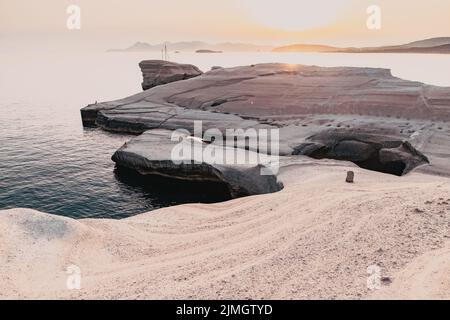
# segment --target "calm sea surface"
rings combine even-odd
[[[63,54],[57,52],[32,55],[22,52],[16,54],[0,52],[0,209],[21,207],[32,208],[45,212],[78,218],[122,218],[170,205],[189,202],[209,202],[223,199],[220,194],[207,193],[208,188],[200,188],[182,184],[168,186],[158,180],[149,181],[117,170],[110,158],[116,149],[133,137],[125,135],[112,134],[96,129],[83,129],[78,109],[92,102],[118,99],[139,92],[141,79],[138,62],[144,59],[158,59],[160,54],[122,53]],[[392,68],[394,76],[444,86],[450,86],[450,55],[360,54],[279,54],[265,53],[193,54],[181,53],[170,55],[172,61],[194,64],[206,71],[213,66],[227,67],[265,62],[277,62],[329,66],[360,66]]]

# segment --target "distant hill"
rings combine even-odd
[[[417,53],[440,54],[450,54],[450,44],[446,44],[444,45],[428,47],[419,47],[397,46],[388,47],[370,48],[362,48],[358,49],[356,48],[346,49],[342,49],[334,52],[357,53]]]
[[[138,42],[127,48],[123,49],[112,49],[107,51],[112,52],[144,52],[161,51],[166,46],[170,52],[176,51],[181,52],[194,52],[198,50],[206,50],[228,52],[269,52],[274,48],[271,46],[259,45],[244,43],[230,43],[230,42],[214,44],[198,41],[192,41],[190,42],[174,42],[176,43],[169,42],[152,45],[144,42]]]
[[[282,47],[274,48],[272,52],[316,52],[339,53],[427,53],[446,54],[450,54],[450,37],[441,37],[439,38],[434,38],[413,42],[406,44],[394,46],[371,47],[355,48],[341,48],[322,45],[296,44]]]
[[[275,48],[271,51],[276,52],[326,52],[339,50],[339,48],[324,45],[304,44],[293,44],[295,45],[291,45]]]
[[[403,47],[412,47],[416,48],[429,47],[436,47],[444,45],[450,44],[450,37],[441,37],[437,38],[434,38],[418,41],[403,45]]]

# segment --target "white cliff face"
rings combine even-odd
[[[146,60],[139,63],[143,76],[143,81],[142,86],[143,90],[147,90],[153,87],[177,81],[189,79],[201,75],[203,72],[196,67],[192,65],[186,64],[180,64],[167,61],[157,60]]]

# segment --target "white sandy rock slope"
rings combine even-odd
[[[193,204],[163,209],[124,220],[74,220],[23,209],[9,210],[0,213],[0,298],[112,298],[131,299],[196,298],[271,299],[328,298],[332,299],[401,298],[450,298],[450,231],[450,179],[415,173],[400,177],[355,168],[350,164],[327,161],[320,162],[303,159],[296,164],[283,168],[280,177],[286,187],[278,193],[237,199],[230,202],[211,205]],[[372,265],[381,267],[382,289],[374,291],[367,289],[367,268]],[[81,290],[68,290],[66,268],[71,265],[77,265],[81,271]],[[350,168],[356,172],[356,184],[344,183],[346,172]]]

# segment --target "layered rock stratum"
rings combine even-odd
[[[143,81],[142,86],[143,90],[147,90],[153,87],[177,81],[189,79],[198,76],[202,74],[201,70],[194,66],[189,64],[183,64],[173,63],[168,61],[156,60],[144,60],[139,64],[143,77]]]
[[[332,68],[272,63],[232,68],[214,69],[200,76],[184,81],[180,81],[157,87],[121,100],[90,105],[81,111],[85,123],[93,123],[109,131],[140,133],[155,129],[173,130],[182,128],[194,133],[194,120],[202,121],[204,131],[215,127],[221,130],[229,128],[280,128],[280,152],[284,157],[299,154],[313,156],[320,146],[328,148],[330,152],[322,152],[317,157],[352,161],[366,168],[399,175],[403,175],[420,166],[420,170],[450,176],[450,132],[448,124],[450,120],[450,88],[432,86],[417,82],[404,80],[394,77],[388,69],[342,67]],[[326,145],[318,137],[326,137]]]
[[[207,181],[218,182],[226,186],[230,197],[235,198],[258,194],[266,194],[281,190],[282,186],[273,174],[260,174],[264,166],[270,168],[270,156],[256,154],[256,152],[243,149],[234,150],[213,144],[208,144],[198,139],[192,139],[189,135],[178,136],[176,140],[172,138],[172,131],[157,129],[148,131],[132,140],[114,153],[112,160],[122,166],[136,171],[143,175],[157,175],[165,177],[195,181]],[[216,163],[212,159],[208,159],[204,154],[225,153],[228,151],[237,151],[236,157],[265,157],[258,160],[258,165],[248,164],[237,164]],[[174,150],[177,145],[189,148],[191,152],[174,154]]]

